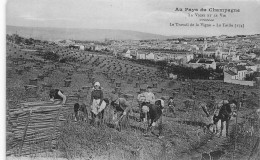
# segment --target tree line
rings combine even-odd
[[[208,69],[201,67],[194,68],[178,65],[169,65],[167,61],[156,61],[140,59],[136,60],[137,59],[130,59],[128,60],[133,61],[139,64],[142,64],[148,66],[152,66],[157,67],[159,72],[163,75],[167,74],[167,77],[170,73],[174,74],[183,79],[210,79],[211,77],[214,79],[223,80],[223,70],[217,68],[217,70],[214,70],[210,68]]]

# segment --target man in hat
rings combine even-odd
[[[175,113],[175,109],[176,105],[174,101],[174,97],[170,97],[168,103],[169,112],[176,114]]]
[[[117,112],[123,112],[120,114],[125,115],[126,115],[130,112],[131,108],[131,104],[124,98],[120,98],[117,96],[115,94],[112,98],[112,100],[111,104]]]
[[[51,101],[55,103],[57,103],[54,101],[58,101],[59,104],[60,102],[63,106],[66,102],[67,97],[66,99],[66,97],[61,90],[57,89],[51,89],[49,94],[50,100]]]
[[[160,136],[162,132],[162,116],[164,105],[164,99],[163,97],[161,98],[156,100],[154,104],[148,104],[144,102],[142,109],[145,115],[145,121],[150,121],[148,126],[148,130],[152,132],[150,133],[157,135],[155,136]],[[156,125],[157,127],[158,125],[159,133],[160,134],[156,134],[154,133]]]
[[[116,123],[116,127],[119,127],[118,129],[120,129],[119,125],[119,122],[121,127],[123,119],[123,118],[126,119],[127,117],[127,116],[131,110],[131,104],[124,98],[120,98],[116,95],[114,95],[113,97],[112,95],[111,101],[112,99],[111,105],[114,109],[115,112],[113,116],[113,120],[117,121],[114,123]]]

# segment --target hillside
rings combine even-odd
[[[16,33],[27,38],[30,37],[42,40],[58,40],[65,39],[86,40],[103,40],[106,38],[111,39],[124,40],[129,39],[133,40],[152,39],[167,39],[167,36],[160,35],[148,33],[134,31],[124,30],[99,29],[91,29],[69,28],[70,29],[62,28],[52,28],[30,27],[10,26],[6,26],[6,33],[8,34],[12,34]]]
[[[156,159],[177,159],[181,160],[198,159],[229,160],[233,159],[242,160],[250,158],[259,157],[259,119],[255,111],[258,106],[259,88],[226,83],[222,81],[188,79],[187,81],[172,80],[164,77],[162,72],[157,68],[136,63],[132,61],[116,59],[117,58],[95,52],[76,50],[43,42],[37,45],[18,45],[7,40],[6,49],[6,128],[6,157],[10,160],[14,157],[20,159],[24,156],[33,157],[37,159],[42,157],[56,159],[64,158],[69,159],[107,159],[124,160],[139,159],[145,160]],[[201,109],[201,102],[212,102],[212,96],[216,98],[214,102],[217,106],[221,105],[224,98],[233,96],[236,100],[241,98],[243,102],[237,111],[234,107],[235,116],[231,116],[228,136],[225,127],[222,136],[211,127],[207,129],[207,125],[212,123],[212,115],[208,117]],[[104,95],[111,102],[115,96],[124,97],[131,105],[131,112],[120,120],[120,126],[113,120],[115,109],[111,104],[104,109],[104,117],[100,119],[91,116],[90,97],[91,89],[95,81],[99,81],[102,86]],[[162,117],[155,126],[154,134],[149,130],[147,122],[139,122],[140,114],[137,98],[139,92],[146,89],[147,85],[152,86],[155,97],[165,99],[165,109]],[[62,90],[64,94],[68,97],[64,106],[49,101],[49,90],[55,87]],[[74,107],[75,103],[85,104],[87,109],[86,115],[79,110],[79,121],[75,122]],[[167,106],[170,95],[174,96],[175,108]],[[214,112],[213,107],[209,107],[210,114]],[[37,48],[41,48],[45,51],[37,52]],[[220,120],[217,125],[220,132]],[[60,57],[62,61],[52,57]],[[95,122],[100,122],[98,126]]]

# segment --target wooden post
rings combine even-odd
[[[166,90],[164,88],[161,88],[161,93],[162,93]]]
[[[23,73],[23,69],[19,68],[15,70],[17,71],[16,72],[20,75]]]
[[[111,81],[112,85],[115,81],[115,78],[112,78]]]
[[[119,94],[121,90],[121,88],[120,87],[116,87],[114,91],[115,91],[116,94]]]
[[[91,86],[84,86],[83,85],[82,90],[80,93],[79,97],[83,99],[85,101],[86,100],[88,95],[91,88]]]
[[[29,85],[33,85],[37,86],[38,79],[36,78],[32,79],[29,79]]]
[[[237,110],[236,117],[235,132],[235,137],[234,146],[234,150],[232,156],[232,160],[234,159],[236,148],[237,132],[237,126],[238,112],[239,108],[241,108],[241,102],[239,102],[239,107],[236,106]]]
[[[127,84],[132,84],[132,79],[128,79]]]
[[[57,114],[56,119],[54,123],[54,125],[53,132],[51,134],[49,139],[50,143],[49,150],[51,150],[52,146],[52,140],[55,135],[56,131],[57,121],[58,123],[60,113],[62,109],[62,106],[61,106]]]
[[[39,74],[37,78],[40,80],[43,80],[45,76],[43,74]]]
[[[52,85],[50,84],[45,83],[43,84],[42,85],[43,91],[50,91],[52,87]]]
[[[23,135],[21,143],[19,150],[19,154],[21,157],[21,154],[24,142],[26,135],[27,129],[30,121],[31,113],[32,115],[32,110],[28,112],[30,113],[29,114],[27,118],[27,121],[25,126]]]
[[[64,86],[66,87],[70,87],[71,83],[71,80],[69,79],[65,79],[64,82],[65,82]]]
[[[159,128],[159,137],[162,133],[162,129],[163,130],[162,126],[163,120],[162,121],[163,117],[163,114],[162,114],[160,119]]]
[[[121,83],[119,82],[118,82],[115,84],[117,85],[115,86],[120,88],[121,87]]]
[[[27,85],[23,86],[25,87],[27,98],[27,102],[29,98],[37,98],[38,97],[37,93],[38,87],[33,85]]]

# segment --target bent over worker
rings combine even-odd
[[[145,103],[142,108],[142,109],[145,114],[145,119],[149,122],[148,129],[149,130],[151,130],[151,133],[155,134],[154,131],[156,126],[158,125],[159,129],[159,134],[156,136],[160,136],[162,131],[162,117],[164,102],[163,98],[155,101],[155,104],[147,104]],[[150,122],[148,121],[151,120]],[[160,120],[160,122],[158,121]],[[159,122],[159,125],[158,123]]]
[[[51,89],[49,94],[50,100],[50,101],[54,102],[55,101],[59,101],[58,104],[61,103],[63,106],[66,102],[67,97],[66,99],[66,97],[61,90],[57,89]]]
[[[113,120],[116,121],[116,125],[118,125],[115,127],[121,127],[122,123],[121,123],[123,119],[127,120],[127,116],[131,110],[131,104],[124,98],[119,98],[116,96],[112,98],[111,106],[112,106],[115,112],[113,116]]]

